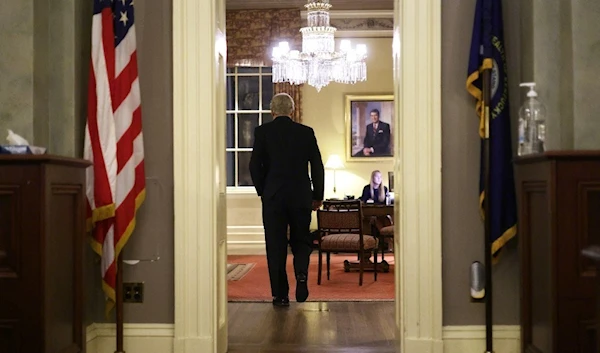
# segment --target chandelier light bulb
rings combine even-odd
[[[283,41],[279,43],[280,50],[283,55],[287,54],[290,50],[289,43],[287,41]]]
[[[367,53],[367,48],[365,44],[358,44],[356,48],[357,54],[360,55],[365,56]]]
[[[346,52],[350,50],[351,50],[351,44],[350,40],[346,39],[342,40],[341,41],[340,45],[340,49],[342,52]]]
[[[345,59],[349,62],[353,62],[358,61],[357,58],[357,53],[353,50],[349,50],[346,57],[348,59]]]
[[[280,47],[274,47],[272,51],[272,57],[276,59],[278,59],[282,56],[281,49]]]

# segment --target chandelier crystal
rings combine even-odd
[[[345,84],[352,84],[366,80],[367,74],[366,63],[367,49],[365,44],[359,44],[353,50],[350,40],[341,40],[339,51],[335,51],[334,34],[337,28],[330,26],[329,11],[332,5],[327,0],[308,0],[305,6],[307,10],[307,26],[300,29],[302,36],[302,51],[290,50],[289,42],[281,42],[272,50],[273,72],[273,83],[288,82],[295,85],[307,83],[320,91],[322,87],[327,86],[331,81]]]

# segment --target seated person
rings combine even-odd
[[[388,194],[388,190],[386,186],[382,185],[382,173],[378,170],[374,170],[371,174],[370,183],[363,188],[362,196],[359,198],[366,204],[370,199],[376,204],[385,204],[386,195]]]

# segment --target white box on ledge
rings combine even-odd
[[[0,145],[0,154],[29,154],[40,155],[46,153],[46,148],[36,146],[22,145]]]

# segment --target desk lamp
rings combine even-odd
[[[343,169],[344,165],[339,155],[333,154],[328,159],[325,165],[325,168],[328,169],[333,170],[334,175],[333,173],[334,184],[333,191],[335,195],[337,191],[336,188],[336,170]]]

